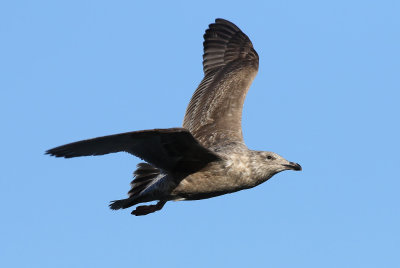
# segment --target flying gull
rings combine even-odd
[[[205,76],[194,93],[186,111],[182,128],[156,129],[131,132],[95,138],[76,142],[50,149],[45,153],[58,157],[72,158],[82,156],[101,155],[118,152],[127,152],[144,160],[146,162],[138,164],[127,199],[111,201],[110,208],[115,210],[128,208],[140,203],[158,201],[155,205],[138,206],[131,214],[138,216],[145,215],[159,210],[169,201],[205,199],[254,187],[266,181],[279,172],[286,170],[301,170],[301,165],[291,162],[272,152],[250,150],[244,143],[241,126],[242,109],[246,94],[258,70],[259,60],[258,55],[248,37],[235,24],[223,19],[216,19],[214,23],[210,24],[204,35],[203,67]]]

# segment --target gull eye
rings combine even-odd
[[[268,160],[272,160],[274,158],[270,155],[268,155],[267,158]]]

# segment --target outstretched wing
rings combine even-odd
[[[199,144],[193,137],[188,130],[181,128],[172,128],[170,129],[159,129],[131,132],[101,137],[71,143],[48,150],[46,153],[57,157],[62,157],[69,158],[82,156],[101,155],[123,151],[130,153],[163,170],[175,172],[194,172],[202,168],[210,162],[220,159],[219,157]]]
[[[207,148],[223,141],[243,141],[241,125],[242,107],[248,90],[258,71],[258,55],[254,49],[250,40],[239,28],[229,21],[221,19],[216,19],[215,23],[210,24],[204,35],[204,42],[203,67],[205,76],[199,86],[196,90],[188,106],[184,120],[183,127],[189,130],[196,139]]]

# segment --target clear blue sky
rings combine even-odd
[[[400,174],[400,127],[400,6],[399,1],[123,1],[3,1],[0,5],[0,113],[1,117],[0,242],[0,267],[309,267],[400,267]],[[124,153],[66,160],[42,155],[46,149],[77,140],[128,131],[180,126],[188,101],[202,77],[202,36],[208,25],[218,17],[231,20],[249,36],[260,56],[260,69],[246,99],[243,117],[245,142],[252,149],[274,151],[303,166],[303,172],[282,172],[258,188],[207,200],[191,202],[171,202],[160,212],[143,217],[132,217],[129,210],[115,212],[108,209],[108,201],[125,197],[138,159]]]

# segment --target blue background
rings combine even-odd
[[[0,267],[400,267],[399,153],[400,1],[125,1],[3,1],[0,5],[0,112],[1,116],[0,245]],[[46,149],[81,139],[135,130],[180,126],[190,97],[202,78],[202,36],[208,25],[218,17],[229,19],[239,26],[251,39],[260,57],[260,69],[246,99],[243,117],[243,127],[246,144],[252,149],[273,151],[303,166],[303,172],[283,172],[257,188],[203,201],[168,203],[162,211],[143,217],[132,217],[129,210],[115,212],[108,209],[108,201],[125,197],[138,159],[124,153],[65,160],[42,155]]]

